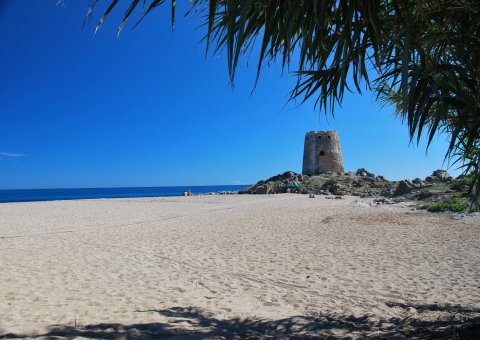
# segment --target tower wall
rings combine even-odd
[[[338,134],[335,130],[327,130],[329,131],[308,132],[305,137],[303,164],[302,174],[315,175],[327,172],[339,172],[343,173],[344,169]]]

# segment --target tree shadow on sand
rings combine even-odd
[[[465,339],[480,339],[480,309],[465,308],[461,306],[443,305],[410,305],[394,303],[388,303],[388,307],[405,309],[409,316],[404,318],[393,318],[381,320],[376,320],[367,316],[359,317],[328,314],[319,314],[315,316],[297,316],[276,320],[263,320],[250,318],[244,319],[219,319],[200,309],[189,307],[177,307],[161,310],[153,310],[137,311],[141,313],[157,313],[169,319],[167,323],[149,323],[131,324],[105,323],[86,325],[80,327],[58,326],[52,326],[49,332],[32,337],[53,338],[73,338],[77,337],[111,339],[147,339],[168,337],[170,339],[228,339],[243,338],[256,339],[260,338],[277,339],[300,339],[377,338]],[[24,334],[5,334],[1,337],[12,338],[21,338],[29,335]],[[418,318],[418,313],[422,314],[424,318]],[[427,317],[430,313],[436,317]],[[416,313],[414,318],[410,313]]]

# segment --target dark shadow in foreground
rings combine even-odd
[[[423,305],[412,305],[388,303],[388,307],[405,309],[406,318],[393,318],[382,320],[375,320],[367,316],[362,317],[344,316],[329,314],[321,314],[314,316],[298,316],[277,320],[241,319],[218,319],[199,309],[190,307],[174,307],[169,309],[138,311],[140,313],[157,313],[169,319],[167,323],[122,324],[114,323],[106,323],[86,325],[80,327],[60,326],[52,326],[49,332],[31,337],[54,338],[73,338],[77,337],[111,339],[146,339],[167,337],[171,339],[230,339],[235,338],[306,339],[369,338],[392,338],[451,339],[480,339],[480,309],[465,308],[461,306]],[[27,334],[4,334],[0,337],[13,338],[27,337]],[[422,315],[421,321],[417,315]]]

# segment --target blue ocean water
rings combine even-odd
[[[137,187],[115,188],[83,188],[79,189],[75,188],[69,189],[33,189],[11,190],[0,190],[0,203],[11,202],[22,202],[41,201],[62,200],[89,199],[112,198],[152,197],[171,196],[181,196],[184,192],[189,190],[194,194],[202,194],[214,192],[229,191],[238,191],[248,186],[246,185],[219,185],[217,186],[188,186],[166,187]]]

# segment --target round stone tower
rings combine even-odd
[[[307,133],[305,137],[303,165],[302,174],[315,175],[327,172],[338,172],[343,173],[344,169],[338,134],[335,130],[329,130],[327,131],[312,131]]]

